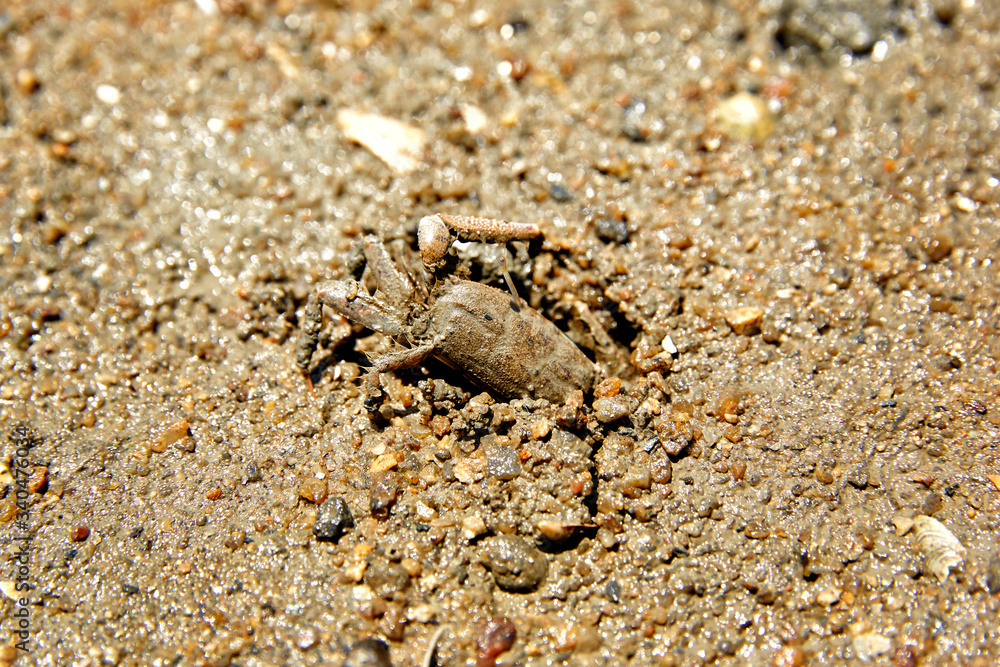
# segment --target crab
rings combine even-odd
[[[356,280],[331,281],[318,286],[307,302],[296,362],[311,386],[309,367],[319,341],[324,305],[351,321],[390,337],[407,347],[375,359],[364,380],[365,406],[374,412],[383,400],[380,374],[415,366],[432,356],[457,369],[488,390],[507,398],[529,397],[562,404],[576,391],[589,392],[598,373],[595,364],[555,325],[519,299],[503,261],[501,269],[511,293],[442,272],[454,239],[499,243],[536,238],[541,233],[537,225],[480,218],[439,214],[422,218],[418,226],[418,241],[425,274],[413,277],[398,270],[385,245],[374,235],[365,236],[363,246],[366,268],[377,284],[376,293],[368,294]]]

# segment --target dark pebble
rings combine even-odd
[[[942,495],[936,492],[932,492],[927,495],[921,507],[921,513],[928,516],[932,516],[943,508],[944,503]]]
[[[550,184],[550,195],[556,202],[567,202],[573,199],[572,193],[564,187],[556,183]]]
[[[847,478],[847,482],[857,489],[863,489],[867,487],[869,481],[868,472],[866,467],[859,467],[849,474]]]
[[[341,497],[336,496],[329,498],[321,504],[313,530],[314,535],[318,541],[335,542],[350,528],[354,526],[353,517],[345,500]]]
[[[618,244],[623,244],[627,242],[629,238],[629,234],[626,224],[623,220],[603,219],[597,223],[596,233],[600,239]]]
[[[247,483],[259,482],[263,479],[262,471],[259,465],[253,462],[246,465],[246,479]]]
[[[391,662],[389,648],[386,643],[377,639],[367,638],[357,642],[351,649],[344,663],[344,667],[391,667]]]
[[[648,136],[648,132],[643,126],[643,117],[647,108],[645,103],[640,100],[633,100],[623,108],[622,126],[621,131],[625,137],[634,142],[643,142],[647,140]]]
[[[897,13],[894,0],[786,0],[783,4],[776,36],[779,43],[787,47],[807,45],[820,52],[848,50],[857,55],[864,55],[869,53],[877,40],[896,29]]]
[[[609,580],[604,589],[604,594],[607,599],[614,603],[619,603],[621,594],[621,585],[615,580]]]
[[[547,575],[548,563],[545,555],[522,539],[511,535],[504,535],[485,539],[483,543],[485,551],[483,561],[493,574],[498,585],[505,590],[520,591],[535,589]]]
[[[994,554],[987,567],[986,582],[988,591],[992,594],[1000,593],[1000,556]]]

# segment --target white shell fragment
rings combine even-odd
[[[941,583],[946,580],[951,569],[957,567],[962,564],[966,551],[964,547],[950,530],[937,520],[928,516],[919,516],[914,519],[914,530],[920,549],[924,555],[927,568]]]
[[[349,109],[340,109],[337,114],[338,125],[346,138],[364,147],[399,174],[404,174],[414,171],[419,165],[426,146],[426,133],[420,129],[385,116],[359,112]]]

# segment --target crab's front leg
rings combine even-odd
[[[383,397],[380,374],[384,372],[391,372],[402,369],[416,366],[434,353],[436,347],[432,342],[398,352],[385,355],[375,360],[373,366],[365,377],[365,397],[364,401],[366,409],[371,412],[375,412],[381,404]]]
[[[322,306],[328,305],[339,314],[370,329],[396,338],[403,337],[405,333],[402,323],[370,296],[360,291],[357,283],[351,280],[321,284],[309,298],[303,314],[302,330],[297,349],[297,365],[311,386],[309,366],[318,344],[323,319]]]

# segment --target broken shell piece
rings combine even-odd
[[[937,577],[940,582],[944,582],[947,578],[950,570],[962,564],[966,550],[953,533],[939,521],[929,516],[919,516],[914,519],[914,529],[920,549],[924,555],[928,570]]]
[[[419,164],[426,146],[426,133],[420,129],[385,116],[358,112],[350,109],[342,109],[337,112],[337,122],[346,138],[363,146],[399,174],[405,174],[415,170]]]

